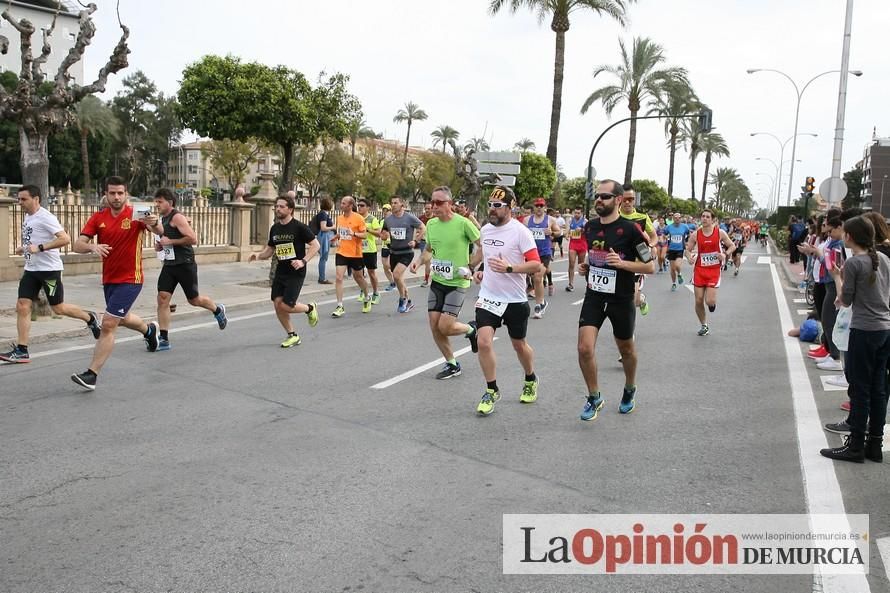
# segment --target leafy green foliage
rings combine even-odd
[[[556,183],[556,171],[550,161],[545,156],[532,152],[523,152],[521,161],[520,173],[517,177],[514,189],[519,202],[525,204],[538,197],[549,198]]]
[[[843,174],[843,179],[846,184],[848,189],[847,194],[842,201],[842,207],[846,209],[856,207],[860,207],[863,201],[862,192],[864,186],[862,181],[863,173],[862,168],[856,167]]]

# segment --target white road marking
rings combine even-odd
[[[804,355],[795,341],[784,339],[785,353],[791,390],[804,491],[811,524],[818,523],[820,514],[846,514],[845,508],[833,461],[826,459],[819,454],[819,450],[829,446],[817,408],[804,360]],[[823,593],[870,593],[870,586],[865,575],[827,575],[817,571],[814,575],[814,584],[821,581]],[[791,327],[793,323],[786,303],[783,289],[776,266],[772,265],[770,269],[776,302],[780,319],[779,328]]]
[[[572,303],[573,306],[579,305],[583,303],[585,299],[583,298]]]
[[[876,546],[877,545],[888,580],[890,580],[890,537],[883,538],[875,539]]]
[[[809,313],[810,313],[811,309],[796,309],[797,314],[800,315],[805,315]]]
[[[766,249],[767,255],[771,255],[772,251],[769,243],[766,244]]]
[[[440,357],[439,359],[412,369],[385,381],[372,385],[370,389],[384,389],[389,387],[423,372],[438,366],[443,365],[443,361]],[[468,346],[454,352],[455,359],[471,351],[471,347]],[[493,339],[498,341],[498,336]]]
[[[824,391],[846,391],[847,388],[830,384],[826,381],[830,378],[837,375],[821,375],[820,378]]]
[[[686,284],[684,285],[690,292],[694,293],[694,286],[690,284]]]
[[[758,264],[767,264],[767,265],[771,263],[771,257],[765,256],[758,256],[757,263]]]
[[[806,303],[806,299],[798,298],[794,299],[792,299],[793,303],[797,304],[801,304]]]
[[[742,263],[743,265],[746,261],[748,257],[747,255],[742,255],[740,258],[741,265]]]

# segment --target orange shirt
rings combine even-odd
[[[358,232],[362,233],[366,232],[366,224],[364,218],[357,213],[353,212],[348,216],[342,214],[338,215],[336,223],[336,232],[339,239],[338,247],[336,253],[344,257],[353,258],[362,258],[362,239],[354,235]]]

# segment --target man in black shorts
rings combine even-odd
[[[478,358],[487,384],[476,413],[486,416],[492,413],[500,395],[496,379],[496,361],[493,345],[495,330],[502,325],[506,326],[513,348],[524,371],[524,382],[519,401],[527,404],[534,403],[537,398],[538,379],[534,370],[534,352],[526,340],[528,321],[530,310],[525,291],[526,275],[543,273],[544,269],[532,231],[512,217],[513,191],[506,187],[499,187],[501,199],[489,199],[489,223],[481,229],[481,255],[474,258],[473,265],[484,258],[484,270],[475,271],[474,280],[481,285],[475,308],[475,333],[469,337],[474,350],[478,349]]]
[[[633,340],[636,309],[634,305],[635,274],[652,274],[655,270],[655,263],[648,248],[649,239],[637,224],[620,216],[617,202],[623,195],[622,184],[612,180],[605,180],[598,185],[595,197],[595,210],[599,217],[588,222],[584,230],[588,251],[588,259],[580,265],[580,273],[587,278],[587,288],[579,320],[578,351],[579,363],[588,391],[587,400],[580,416],[583,421],[595,420],[604,403],[599,388],[595,351],[598,335],[605,320],[610,319],[616,344],[620,352],[625,375],[625,384],[619,408],[619,413],[628,414],[635,409],[635,378],[637,359]],[[641,253],[648,257],[648,261],[641,261]]]
[[[249,261],[270,259],[274,252],[278,261],[271,291],[271,296],[278,319],[287,334],[287,338],[281,343],[281,348],[288,348],[300,344],[301,338],[294,330],[290,318],[292,314],[305,313],[310,327],[316,326],[318,322],[317,304],[313,302],[306,304],[297,302],[305,279],[307,263],[320,251],[320,244],[307,225],[293,218],[295,203],[289,196],[280,196],[275,202],[275,211],[276,223],[272,225],[267,246],[258,254],[251,254]]]
[[[415,215],[406,210],[400,197],[395,196],[391,198],[392,212],[384,218],[382,235],[384,239],[389,242],[389,263],[399,294],[398,313],[406,313],[414,309],[414,304],[408,297],[408,290],[404,280],[404,273],[414,260],[414,247],[423,241],[426,227]]]
[[[0,354],[0,360],[12,363],[30,363],[29,339],[33,301],[37,300],[42,289],[54,314],[75,318],[85,322],[95,338],[99,338],[101,329],[95,313],[86,311],[75,305],[64,303],[64,291],[62,281],[63,262],[60,255],[59,248],[70,244],[70,237],[54,215],[40,205],[40,190],[37,186],[25,185],[18,192],[18,200],[24,214],[21,237],[22,243],[16,250],[16,254],[24,256],[24,272],[19,284],[16,307],[17,321],[17,342],[10,351]]]
[[[221,331],[226,328],[227,322],[225,305],[221,303],[217,305],[211,298],[200,294],[198,288],[198,276],[193,247],[197,242],[197,238],[186,217],[175,208],[176,198],[169,189],[161,188],[155,194],[155,205],[160,217],[158,230],[163,226],[163,232],[156,244],[156,249],[163,260],[163,266],[158,278],[158,294],[157,299],[158,321],[160,330],[159,343],[156,351],[165,351],[171,348],[169,341],[169,329],[171,321],[171,299],[177,285],[181,286],[191,306],[204,308],[213,314]]]

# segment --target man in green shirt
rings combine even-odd
[[[426,247],[419,261],[415,260],[411,265],[412,274],[422,265],[431,264],[431,279],[428,296],[428,311],[429,321],[434,340],[445,360],[442,370],[436,375],[437,379],[448,379],[461,374],[461,367],[455,358],[450,343],[450,336],[464,335],[470,340],[472,351],[477,352],[475,323],[464,324],[457,321],[464,300],[466,289],[470,287],[472,272],[469,266],[469,245],[475,243],[479,250],[480,230],[468,219],[453,212],[453,200],[450,187],[440,186],[433,191],[431,199],[433,217],[427,222]]]
[[[380,301],[380,297],[378,287],[378,281],[376,273],[378,256],[378,251],[377,240],[381,235],[383,224],[374,214],[370,212],[370,204],[366,199],[362,198],[357,201],[358,213],[364,216],[366,226],[367,234],[362,240],[362,252],[365,268],[367,269],[373,294],[370,298],[372,305],[377,305]],[[359,300],[363,300],[367,295],[359,294]]]
[[[620,204],[620,216],[636,223],[648,238],[650,249],[654,249],[657,244],[657,236],[656,231],[648,214],[635,211],[635,206],[636,196],[632,184],[623,184],[623,194]],[[642,315],[647,315],[649,311],[649,306],[641,289],[645,278],[643,274],[637,274],[635,282],[635,295],[634,302],[635,306],[639,308]]]

